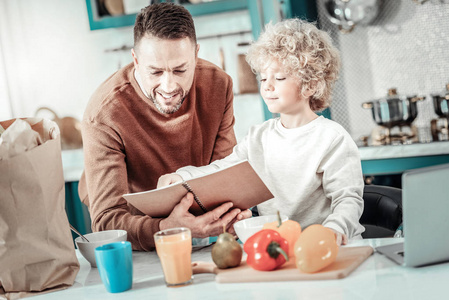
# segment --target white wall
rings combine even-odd
[[[40,106],[49,106],[61,117],[70,116],[81,119],[86,105],[91,95],[101,82],[120,67],[132,61],[130,51],[105,51],[126,46],[132,46],[133,40],[132,26],[91,31],[89,27],[86,4],[84,0],[2,0],[0,6],[0,119],[33,116]],[[246,10],[194,18],[201,47],[199,56],[220,65],[219,48],[223,48],[225,52],[226,71],[233,77],[236,91],[238,91],[236,56],[244,50],[236,46],[238,42],[251,40],[251,34],[247,33],[231,36],[200,39],[204,36],[251,30],[250,20]],[[236,120],[236,129],[239,140],[245,134],[249,126],[263,121],[262,105],[258,95],[236,96],[235,102]]]
[[[4,63],[5,59],[4,58],[4,53],[3,48],[4,43],[1,37],[5,35],[1,33],[6,27],[5,18],[2,17],[2,13],[5,9],[4,8],[5,3],[0,0],[0,120],[4,120],[12,118],[11,104],[9,94],[9,88],[7,78],[6,69]]]
[[[0,120],[5,120],[11,118],[12,114],[11,108],[11,104],[9,100],[9,88],[7,82],[7,78],[3,62],[3,54],[1,46],[1,40],[0,43]]]
[[[129,28],[100,31],[90,31],[87,16],[85,1],[81,0],[44,0],[40,1],[24,0],[6,0],[5,9],[0,12],[2,18],[6,19],[7,28],[1,32],[3,44],[6,70],[9,84],[14,117],[32,116],[39,106],[50,106],[61,116],[70,115],[80,119],[85,106],[90,96],[97,86],[111,73],[117,68],[117,58],[110,54],[104,52],[105,49],[133,40]]]

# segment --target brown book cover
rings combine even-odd
[[[122,195],[128,202],[142,212],[152,217],[165,217],[169,215],[174,207],[179,203],[183,196],[189,191],[194,194],[195,201],[190,209],[191,213],[198,216],[217,207],[225,202],[232,201],[235,207],[244,210],[252,207],[274,197],[266,186],[251,166],[248,161],[244,161],[213,173],[174,184],[161,188],[148,191]]]

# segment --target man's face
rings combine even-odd
[[[143,87],[147,93],[150,99],[161,113],[167,114],[171,114],[179,110],[192,85],[194,76],[199,45],[197,46],[187,37],[175,40],[161,39],[150,36],[144,36],[132,52],[133,60],[136,69],[141,78]]]

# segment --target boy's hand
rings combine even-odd
[[[175,173],[169,173],[171,174],[166,174],[162,176],[158,179],[157,188],[159,188],[167,186],[177,182],[181,182],[183,180],[181,176]]]
[[[348,239],[346,235],[339,232],[331,228],[328,229],[331,229],[334,233],[336,238],[336,242],[338,246],[342,245],[346,245],[348,243]]]

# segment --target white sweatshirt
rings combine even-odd
[[[301,127],[290,129],[283,127],[279,118],[269,120],[259,125],[253,126],[246,137],[234,147],[233,153],[223,159],[215,161],[209,165],[201,167],[187,166],[176,171],[184,180],[211,173],[246,159],[251,165],[267,186],[275,197],[257,206],[260,215],[275,214],[279,210],[281,214],[287,215],[290,219],[299,222],[303,229],[312,224],[320,224],[346,234],[348,238],[361,238],[360,234],[364,231],[364,227],[359,223],[363,210],[363,201],[362,197],[364,184],[360,158],[358,149],[351,137],[342,126],[335,122],[321,116],[311,122]]]

